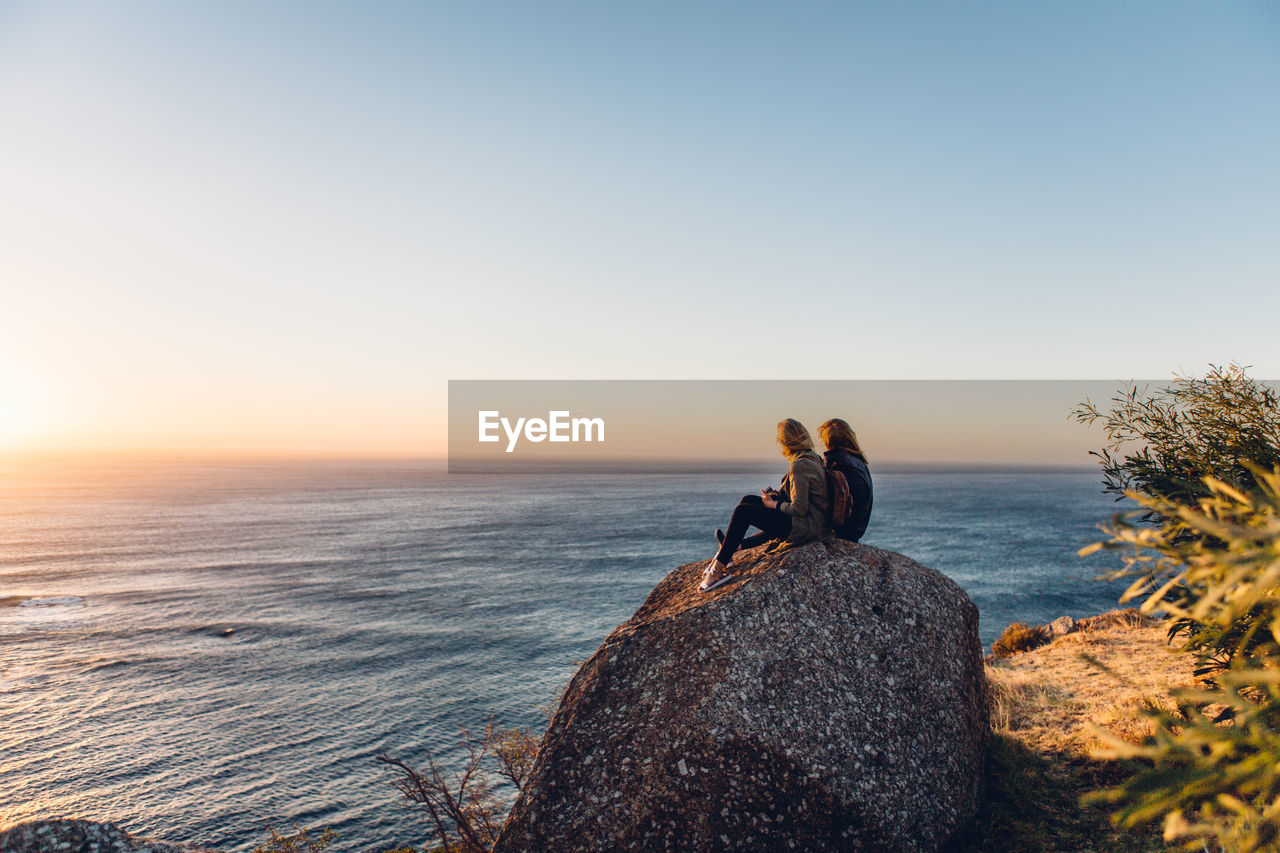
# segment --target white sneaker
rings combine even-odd
[[[728,571],[734,565],[731,563],[718,567],[718,561],[714,558],[709,563],[704,573],[703,579],[699,587],[700,591],[707,592],[720,586],[732,579],[734,575]],[[713,582],[710,582],[710,578],[718,571],[723,571],[723,574]]]

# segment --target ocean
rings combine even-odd
[[[0,468],[0,828],[35,817],[77,817],[117,821],[133,833],[245,852],[265,839],[265,828],[333,827],[338,851],[371,850],[425,841],[424,823],[400,798],[376,756],[383,751],[419,764],[428,751],[446,766],[458,766],[458,730],[480,728],[491,715],[501,726],[543,727],[548,709],[577,667],[674,566],[713,555],[713,528],[724,525],[737,498],[776,481],[760,475],[448,476],[427,465],[380,463],[136,464],[132,465],[13,465]],[[1035,623],[1111,610],[1124,584],[1095,578],[1116,563],[1113,555],[1075,556],[1118,505],[1101,491],[1097,471],[988,473],[949,471],[876,474],[876,504],[864,542],[903,553],[957,580],[979,606],[984,645],[1015,619]]]

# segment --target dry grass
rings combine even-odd
[[[1162,626],[1127,627],[1105,626],[1069,634],[1041,648],[988,664],[987,671],[991,692],[994,732],[1013,737],[1033,750],[1083,760],[1102,745],[1090,725],[1101,726],[1135,742],[1152,731],[1139,712],[1147,700],[1172,708],[1169,691],[1172,686],[1192,683],[1192,659],[1168,647]]]
[[[1092,758],[1091,752],[1102,745],[1093,728],[1098,725],[1134,741],[1151,732],[1140,711],[1147,701],[1171,708],[1170,689],[1192,683],[1192,662],[1167,646],[1164,628],[1128,613],[1119,612],[1083,621],[1084,629],[1027,652],[988,662],[987,671],[991,691],[992,729],[987,805],[972,829],[951,848],[955,851],[1127,851],[1167,851],[1158,834],[1127,834],[1113,828],[1105,812],[1079,805],[1080,795],[1123,779],[1129,773],[1125,766]]]
[[[1144,615],[1135,608],[1125,608],[1111,611],[1079,620],[1076,624],[1079,630],[1088,630],[1099,631],[1107,628],[1150,627],[1160,624],[1155,619]]]

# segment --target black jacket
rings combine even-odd
[[[851,511],[845,524],[836,527],[833,532],[837,537],[857,542],[865,532],[871,512],[873,500],[872,481],[868,466],[863,460],[856,455],[844,449],[826,450],[825,457],[827,465],[840,471],[846,478],[851,496]]]

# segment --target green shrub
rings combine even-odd
[[[1081,552],[1109,549],[1123,555],[1124,565],[1113,576],[1133,579],[1121,600],[1142,599],[1141,611],[1170,619],[1170,637],[1184,636],[1184,649],[1198,658],[1197,674],[1213,678],[1176,694],[1176,712],[1151,705],[1146,712],[1156,726],[1154,735],[1138,745],[1098,731],[1109,747],[1102,757],[1135,761],[1136,772],[1124,783],[1085,799],[1116,806],[1115,821],[1125,827],[1162,823],[1166,838],[1189,850],[1280,851],[1280,417],[1274,390],[1247,377],[1242,368],[1212,369],[1204,379],[1182,379],[1151,396],[1132,388],[1114,399],[1115,408],[1105,416],[1086,401],[1075,414],[1083,422],[1104,421],[1110,445],[1100,453],[1106,490],[1135,500],[1139,509],[1115,516],[1105,528],[1110,538]]]
[[[1184,649],[1198,656],[1197,676],[1212,676],[1227,670],[1238,657],[1247,662],[1275,658],[1276,648],[1270,628],[1280,614],[1280,599],[1275,596],[1280,580],[1276,535],[1280,530],[1275,507],[1280,503],[1280,483],[1275,474],[1254,469],[1254,489],[1247,494],[1211,477],[1204,478],[1207,495],[1192,506],[1147,496],[1133,495],[1143,509],[1116,517],[1104,528],[1112,538],[1084,549],[1082,555],[1103,548],[1124,553],[1124,566],[1113,577],[1136,577],[1120,600],[1144,599],[1140,609],[1145,613],[1161,613],[1172,617],[1170,636],[1185,636]],[[1145,523],[1144,515],[1165,519],[1160,525]]]
[[[1148,553],[1130,558],[1114,577],[1137,577],[1121,601],[1145,597],[1144,612],[1171,615],[1170,637],[1184,636],[1186,649],[1198,655],[1198,674],[1209,675],[1228,668],[1236,654],[1256,654],[1255,644],[1263,641],[1269,608],[1264,601],[1256,613],[1249,608],[1233,608],[1234,620],[1204,620],[1201,615],[1215,596],[1207,592],[1216,579],[1197,572],[1183,573],[1180,561],[1184,556],[1194,564],[1227,547],[1220,519],[1198,517],[1202,501],[1208,501],[1212,512],[1224,511],[1221,502],[1228,494],[1246,500],[1260,496],[1260,476],[1280,464],[1280,406],[1274,389],[1248,377],[1242,367],[1214,368],[1202,379],[1181,377],[1153,394],[1133,387],[1113,398],[1113,409],[1105,415],[1087,400],[1074,413],[1083,422],[1103,421],[1109,445],[1095,454],[1103,464],[1104,490],[1133,497],[1144,496],[1139,511],[1115,518],[1107,531],[1114,535],[1109,548]],[[1170,550],[1190,541],[1197,543],[1197,555]]]
[[[1043,626],[1030,626],[1021,622],[1014,622],[1008,626],[992,644],[992,653],[995,658],[1002,658],[1032,650],[1048,643],[1050,639],[1049,631]]]
[[[1275,388],[1247,376],[1244,367],[1233,365],[1227,368],[1211,367],[1205,378],[1176,377],[1170,385],[1152,392],[1131,384],[1111,399],[1111,410],[1104,412],[1087,399],[1074,410],[1074,417],[1084,424],[1102,423],[1108,444],[1101,450],[1091,452],[1102,463],[1104,490],[1120,497],[1132,491],[1190,507],[1207,494],[1204,477],[1211,477],[1241,491],[1254,490],[1254,468],[1268,470],[1280,464],[1280,407]]]
[[[1180,691],[1178,714],[1152,707],[1146,712],[1158,725],[1154,736],[1138,746],[1098,730],[1109,747],[1097,757],[1143,761],[1144,767],[1118,787],[1086,796],[1086,802],[1117,804],[1116,823],[1128,827],[1163,823],[1165,838],[1193,851],[1217,849],[1246,853],[1280,850],[1280,671],[1245,666],[1222,676],[1222,689]],[[1225,705],[1231,719],[1225,723],[1203,709]]]
[[[1090,798],[1119,805],[1117,821],[1129,827],[1162,820],[1167,839],[1184,841],[1186,849],[1201,850],[1208,840],[1229,851],[1280,850],[1280,551],[1280,465],[1269,472],[1253,469],[1256,491],[1248,495],[1209,477],[1204,484],[1210,495],[1193,507],[1143,496],[1135,496],[1144,509],[1170,520],[1157,528],[1123,516],[1111,524],[1112,540],[1097,547],[1131,550],[1127,560],[1145,577],[1159,574],[1188,591],[1172,604],[1161,588],[1149,590],[1144,609],[1162,609],[1205,630],[1229,631],[1248,625],[1229,661],[1207,688],[1180,691],[1177,714],[1153,707],[1147,712],[1157,725],[1155,736],[1139,746],[1099,733],[1110,742],[1106,757],[1143,760],[1147,764],[1122,785]]]

